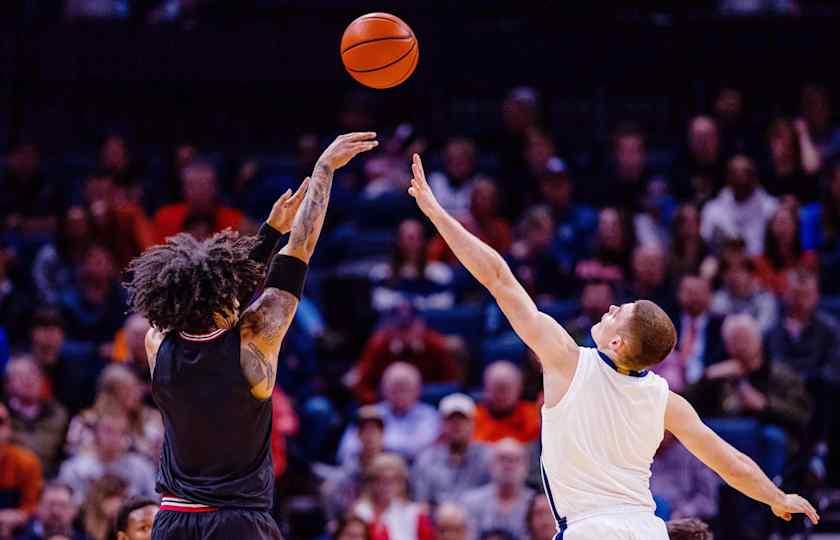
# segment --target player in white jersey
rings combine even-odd
[[[666,525],[654,515],[654,504],[649,490],[650,464],[667,429],[692,453],[721,476],[729,485],[750,497],[770,506],[775,515],[789,521],[793,513],[804,513],[816,524],[819,518],[813,507],[801,496],[781,492],[750,458],[733,448],[703,424],[689,402],[669,390],[666,381],[647,369],[661,361],[674,347],[677,332],[667,315],[654,303],[644,300],[613,307],[591,330],[597,349],[579,347],[557,321],[540,312],[500,255],[469,232],[441,207],[428,185],[419,156],[413,157],[410,193],[466,269],[490,291],[518,335],[541,360],[544,384],[542,472],[544,485],[558,528],[557,540],[667,540]]]

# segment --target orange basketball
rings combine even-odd
[[[346,70],[355,80],[368,87],[379,89],[391,88],[404,82],[415,70],[419,57],[419,48],[417,40],[411,28],[398,17],[385,13],[368,13],[351,22],[343,34],[340,48],[342,60]]]

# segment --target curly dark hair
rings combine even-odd
[[[146,317],[152,325],[161,330],[175,330],[196,333],[208,332],[216,327],[213,315],[233,308],[237,299],[242,306],[251,297],[264,278],[264,266],[251,258],[250,253],[256,241],[256,236],[241,236],[232,230],[225,230],[203,241],[197,240],[189,234],[181,233],[168,238],[164,244],[151,247],[128,264],[125,283],[130,309]]]

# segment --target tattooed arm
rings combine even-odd
[[[271,397],[275,382],[279,349],[296,311],[298,300],[292,293],[272,287],[267,287],[253,304],[243,313],[240,326],[240,361],[243,373],[250,384],[252,394],[259,399],[267,399]],[[354,156],[377,146],[374,133],[354,133],[340,136],[326,149],[317,162],[304,197],[292,223],[289,241],[280,252],[308,263],[314,251],[325,218],[334,171],[349,162]]]

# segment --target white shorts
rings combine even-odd
[[[564,540],[669,540],[667,529],[664,522],[652,513],[645,511],[596,515],[570,523],[562,535],[556,538]]]

